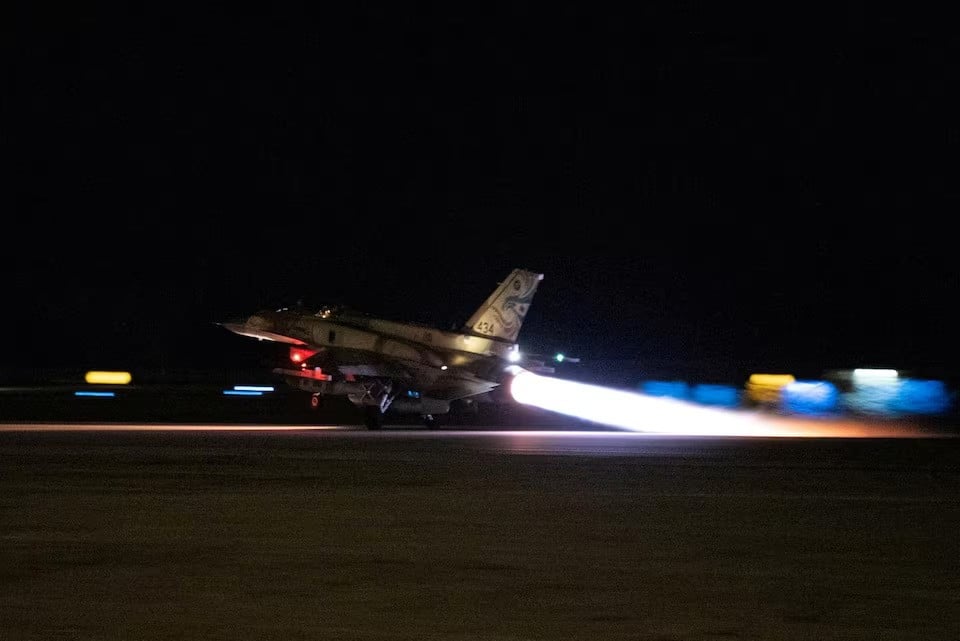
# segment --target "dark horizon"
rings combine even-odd
[[[1,329],[8,338],[4,368],[223,366],[251,361],[246,346],[212,324],[271,305],[336,301],[379,315],[449,327],[463,321],[513,266],[546,274],[520,337],[521,347],[576,353],[586,360],[747,363],[812,370],[871,365],[950,373],[957,367],[960,281],[949,219],[959,196],[952,164],[939,161],[956,150],[960,128],[947,99],[958,43],[916,30],[871,40],[853,12],[822,37],[737,27],[736,17],[693,12],[693,28],[677,29],[676,13],[646,9],[643,23],[569,9],[547,19],[523,8],[483,21],[457,14],[420,18],[371,8],[300,21],[198,13],[188,22],[169,16],[76,15],[19,23],[9,63],[7,152],[14,165],[3,266],[9,284]]]

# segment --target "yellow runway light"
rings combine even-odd
[[[795,382],[795,376],[788,374],[768,374],[758,373],[750,376],[746,386],[746,394],[749,400],[761,404],[775,404],[780,402],[781,398],[781,389],[788,384]]]
[[[91,384],[100,384],[123,385],[129,384],[133,378],[129,372],[121,371],[101,371],[91,370],[86,373],[85,378],[86,383]]]

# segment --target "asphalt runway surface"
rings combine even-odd
[[[0,631],[2,639],[406,639],[469,640],[582,639],[785,639],[960,640],[960,440],[956,438],[724,438],[678,437],[520,424],[425,431],[402,425],[374,433],[354,426],[279,425],[175,422],[31,421],[0,412]]]

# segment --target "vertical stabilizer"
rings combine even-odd
[[[543,274],[516,268],[510,274],[486,300],[482,306],[470,317],[465,326],[465,331],[510,342],[516,342],[521,326]]]

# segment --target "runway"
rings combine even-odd
[[[955,639],[960,628],[960,440],[954,438],[830,439],[672,437],[614,432],[486,426],[468,430],[389,429],[374,433],[355,427],[179,424],[131,423],[115,424],[7,423],[0,432],[0,515],[2,519],[0,628],[8,639],[478,639],[491,640],[544,639]]]

